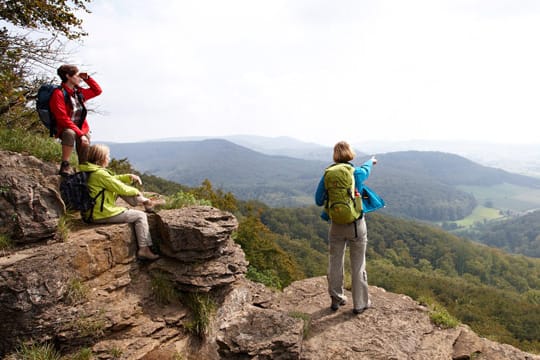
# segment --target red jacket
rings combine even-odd
[[[78,137],[85,135],[89,132],[89,127],[85,117],[80,129],[71,119],[72,109],[66,105],[63,92],[61,89],[56,89],[53,93],[49,102],[51,111],[56,120],[57,130],[56,137],[60,136],[66,128],[72,129]],[[85,102],[88,100],[101,94],[102,90],[95,80],[89,77],[85,81],[89,88],[85,88],[77,87],[82,94]],[[73,96],[74,92],[62,83],[62,86],[70,96]]]

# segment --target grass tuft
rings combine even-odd
[[[76,353],[72,355],[65,359],[74,360],[92,360],[93,358],[93,354],[91,348],[82,348]]]
[[[23,153],[29,153],[34,156],[45,161],[58,161],[61,157],[61,145],[53,140],[54,139],[45,136],[41,136],[34,133],[30,133],[22,129],[8,129],[4,128],[0,130],[0,149]]]
[[[57,228],[57,234],[59,238],[62,242],[66,242],[69,236],[71,229],[71,225],[74,218],[73,215],[66,213],[59,218]]]
[[[78,332],[81,337],[86,337],[97,338],[103,336],[105,333],[106,324],[104,319],[102,317],[102,311],[96,318],[89,316],[83,317],[77,320],[75,326]]]
[[[303,320],[303,338],[306,339],[309,335],[312,319],[311,315],[298,311],[294,311],[289,313],[289,316],[299,319]]]
[[[426,296],[420,296],[417,301],[422,305],[428,307],[429,311],[430,320],[436,325],[442,328],[453,328],[457,326],[460,322],[455,317],[448,313],[447,309],[441,305],[431,298]]]
[[[9,235],[5,234],[0,234],[0,251],[10,250],[14,245],[12,240]]]
[[[88,300],[89,288],[80,280],[75,278],[70,280],[66,293],[66,302],[71,305],[77,304]]]
[[[123,350],[119,348],[115,347],[114,347],[109,350],[109,354],[111,355],[112,359],[120,359],[123,353]]]
[[[212,316],[213,316],[216,310],[216,304],[209,294],[203,293],[182,293],[182,302],[191,310],[192,320],[185,323],[184,325],[187,331],[196,336],[203,338],[207,335]]]
[[[152,292],[157,303],[163,305],[169,304],[176,300],[178,296],[177,292],[172,281],[169,279],[165,273],[157,271],[151,273],[152,277],[151,282]]]
[[[16,352],[16,360],[60,360],[61,358],[60,354],[55,350],[52,344],[43,344],[32,343],[28,344],[21,344]]]

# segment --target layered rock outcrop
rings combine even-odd
[[[21,244],[34,242],[56,235],[58,218],[64,213],[64,205],[57,191],[59,182],[55,166],[44,162],[32,156],[26,156],[18,153],[6,151],[0,151],[0,234],[9,234],[15,242]]]
[[[16,250],[0,252],[0,357],[8,358],[20,341],[30,340],[49,343],[65,354],[76,354],[81,349],[90,348],[95,359],[303,359],[540,359],[540,356],[525,353],[515,348],[480,338],[465,326],[442,330],[430,322],[427,310],[406,296],[389,293],[380,288],[370,287],[374,306],[359,316],[353,316],[350,303],[336,312],[329,311],[325,277],[308,279],[294,283],[280,293],[244,279],[248,264],[242,250],[232,239],[238,222],[232,214],[210,207],[194,207],[162,211],[148,216],[153,238],[163,257],[152,263],[137,262],[134,234],[129,225],[86,225],[79,220],[72,222],[69,236],[63,242],[54,236],[59,215],[64,211],[56,190],[54,168],[34,158],[5,152],[0,155],[10,157],[5,163],[17,164],[2,168],[0,201],[3,230],[13,235],[19,246]],[[196,308],[186,300],[191,295],[209,301],[207,308]],[[9,222],[14,213],[23,220],[14,225]],[[200,319],[202,310],[206,310],[206,318]],[[3,170],[16,168],[7,175]],[[44,168],[48,174],[38,174]]]

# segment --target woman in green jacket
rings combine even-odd
[[[95,197],[104,189],[103,195],[97,197],[92,216],[92,222],[97,223],[129,223],[134,225],[138,247],[137,258],[145,260],[156,260],[160,256],[153,253],[150,248],[152,242],[147,217],[144,211],[117,206],[116,201],[119,196],[132,206],[143,204],[148,212],[152,209],[151,201],[143,196],[137,188],[129,185],[136,182],[141,183],[140,179],[137,175],[131,174],[114,175],[110,170],[106,169],[110,160],[110,151],[107,146],[98,144],[90,146],[88,153],[88,162],[79,165],[80,171],[92,172],[88,179],[88,186],[91,197]]]

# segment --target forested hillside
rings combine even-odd
[[[456,233],[478,241],[487,245],[500,248],[511,253],[521,254],[532,257],[540,258],[540,210],[518,217],[504,220],[476,224],[470,229],[457,231]]]
[[[535,189],[540,188],[540,179],[514,174],[498,169],[482,166],[460,156],[446,153],[436,152],[404,151],[378,155],[380,163],[385,165],[376,168],[376,174],[370,182],[381,193],[385,195],[390,214],[430,221],[451,221],[463,218],[470,214],[478,204],[476,199],[472,194],[456,189],[456,185],[470,185],[486,187],[505,183],[528,187]]]
[[[433,221],[449,221],[461,219],[469,215],[477,205],[477,201],[473,195],[457,189],[452,186],[430,178],[420,172],[416,175],[386,166],[376,167],[373,176],[365,182],[385,198],[388,213],[406,218]]]
[[[418,300],[433,299],[442,304],[457,318],[485,336],[530,350],[540,352],[540,260],[509,255],[500,250],[491,248],[454,236],[436,228],[381,214],[368,214],[368,276],[372,285],[381,286],[390,291],[409,295]],[[329,226],[318,218],[320,208],[313,207],[298,209],[266,209],[261,212],[261,220],[274,232],[281,235],[275,239],[279,244],[293,254],[300,267],[309,266],[304,272],[315,275],[323,275],[326,271],[326,234]],[[313,271],[313,258],[324,259],[316,268],[319,273]]]

